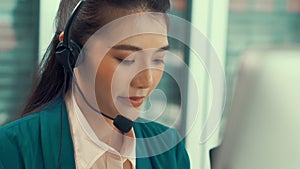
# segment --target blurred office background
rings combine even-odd
[[[226,105],[224,111],[225,117],[231,102],[232,93],[236,76],[239,60],[245,51],[259,49],[262,47],[283,46],[298,46],[300,42],[300,0],[183,0],[172,0],[172,9],[170,13],[183,18],[191,22],[205,35],[212,44],[215,49],[220,61],[226,75],[227,86]],[[39,62],[49,43],[54,31],[54,26],[53,21],[59,0],[52,1],[40,0],[0,0],[0,121],[0,126],[18,117],[25,100],[31,88],[31,84],[34,77],[35,68]],[[175,53],[180,56],[196,74],[195,78],[202,92],[200,96],[202,98],[199,103],[201,109],[197,118],[193,120],[194,126],[185,139],[186,145],[190,156],[193,169],[210,169],[208,150],[220,143],[220,129],[217,129],[205,143],[199,143],[201,129],[208,115],[211,103],[211,91],[207,89],[211,86],[209,77],[199,61],[195,60],[188,48],[179,42],[171,39],[170,42],[172,46],[171,52]],[[165,74],[159,86],[165,93],[170,100],[167,107],[168,112],[178,111],[182,108],[181,120],[178,125],[183,131],[187,123],[189,123],[189,107],[193,105],[189,101],[189,93],[194,91],[189,91],[188,76],[187,72],[182,72],[182,65],[173,64],[166,69],[178,70],[178,73],[182,73],[182,77],[181,81],[186,81],[186,85],[182,87],[185,91],[180,93],[177,85],[173,78]],[[166,113],[159,118],[158,120],[166,124],[172,123],[176,117],[174,114]]]
[[[38,62],[39,24],[39,0],[1,0],[0,3],[0,124],[10,121],[18,117],[23,105],[25,99],[29,93],[34,69]]]

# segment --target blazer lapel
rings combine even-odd
[[[74,154],[73,145],[71,137],[68,118],[65,104],[61,97],[44,109],[41,113],[40,121],[41,131],[41,140],[45,169],[50,169],[57,168],[58,164],[58,160],[61,162],[60,163],[61,169],[65,168],[68,169],[75,168]],[[61,151],[60,160],[58,158]],[[60,135],[62,131],[62,136]]]

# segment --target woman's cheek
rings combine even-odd
[[[157,70],[155,80],[156,81],[155,88],[157,86],[161,79],[164,71],[162,70]]]

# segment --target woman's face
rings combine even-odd
[[[111,47],[107,54],[102,59],[97,70],[95,85],[95,90],[96,98],[100,111],[112,117],[121,114],[132,120],[136,119],[141,108],[141,106],[144,101],[158,84],[161,79],[164,69],[164,57],[169,47],[167,37],[162,35],[154,34],[143,34],[132,37],[126,39]]]

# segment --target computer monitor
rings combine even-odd
[[[300,48],[271,48],[247,52],[242,58],[241,64],[235,87],[235,90],[230,110],[227,116],[227,120],[222,143],[213,159],[213,169],[300,169]]]

